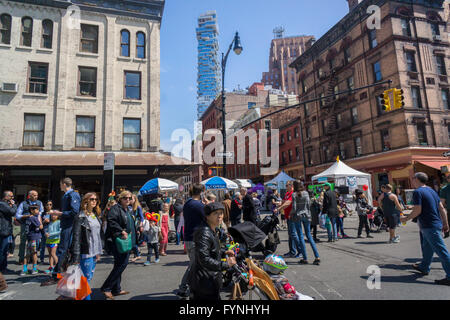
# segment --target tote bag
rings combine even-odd
[[[128,252],[131,251],[132,247],[132,239],[130,234],[125,240],[119,237],[117,237],[115,241],[116,243],[117,248],[120,254],[123,254]]]

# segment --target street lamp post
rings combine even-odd
[[[221,92],[222,98],[222,125],[223,147],[223,177],[226,178],[227,174],[226,169],[227,147],[226,140],[227,142],[226,129],[226,122],[225,115],[226,117],[225,106],[225,99],[226,101],[225,92],[225,72],[227,59],[230,52],[234,44],[233,51],[238,55],[240,55],[243,49],[240,42],[240,38],[237,31],[235,36],[227,51],[226,56],[222,51],[222,60],[221,64],[222,70],[222,94]]]

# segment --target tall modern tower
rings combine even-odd
[[[211,103],[221,91],[221,69],[218,52],[219,49],[218,38],[219,31],[217,23],[217,16],[215,11],[209,11],[198,18],[198,26],[196,30],[198,43],[198,71],[197,86],[198,90],[197,99],[197,119],[200,119],[201,116]]]

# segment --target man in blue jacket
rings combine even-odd
[[[75,216],[79,214],[80,210],[81,200],[80,195],[72,189],[72,179],[68,178],[64,178],[60,183],[60,187],[64,194],[62,198],[61,209],[63,211],[53,211],[53,214],[60,216],[60,228],[61,226],[60,242],[58,246],[56,254],[58,258],[58,262],[53,271],[51,279],[41,284],[43,286],[51,285],[57,283],[57,273],[62,272],[61,267],[66,253],[70,246],[72,239],[72,229]]]

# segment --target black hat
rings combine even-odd
[[[207,204],[204,208],[204,213],[206,217],[215,211],[220,210],[224,210],[224,206],[220,203],[216,202],[214,202]]]
[[[362,194],[364,193],[360,190],[358,188],[355,192],[355,194],[360,195],[358,194]]]

